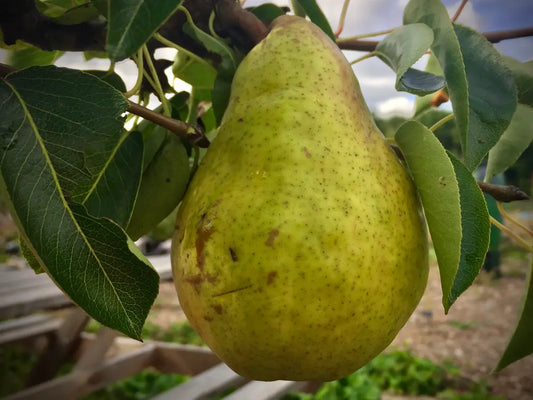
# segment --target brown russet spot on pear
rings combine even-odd
[[[292,16],[281,16],[272,23],[270,32],[242,61],[233,80],[230,100],[217,135],[197,170],[179,210],[172,250],[173,273],[180,302],[191,324],[211,349],[237,373],[255,380],[333,380],[347,375],[365,364],[387,347],[415,309],[425,288],[428,271],[428,249],[425,224],[416,191],[405,169],[374,124],[350,65],[336,45],[311,22]]]

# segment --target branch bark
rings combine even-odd
[[[479,186],[483,192],[488,194],[498,201],[503,202],[508,202],[520,200],[528,200],[529,196],[517,187],[512,185],[498,185],[489,183],[481,182],[477,182]]]
[[[139,105],[128,100],[130,106],[128,110],[130,112],[165,128],[191,144],[191,145],[206,148],[209,146],[210,142],[201,131],[182,121],[166,117],[147,108]]]
[[[517,38],[533,36],[533,26],[525,28],[501,31],[486,32],[481,34],[484,36],[492,43],[497,43],[503,40],[513,39]],[[374,51],[379,41],[363,40],[354,39],[354,40],[341,39],[338,44],[340,48],[344,50],[367,51]]]
[[[90,50],[101,51],[105,50],[106,24],[98,22],[89,22],[72,25],[61,25],[56,23],[50,18],[40,13],[36,7],[34,0],[0,0],[0,8],[3,12],[0,16],[0,24],[3,34],[3,39],[6,44],[13,44],[19,39],[27,42],[45,50],[84,51]],[[217,30],[223,36],[230,36],[233,41],[242,45],[246,49],[259,42],[266,34],[268,29],[260,20],[251,13],[245,10],[235,0],[185,0],[184,5],[190,12],[196,24],[202,29],[207,31],[209,16],[214,6],[217,12],[216,25]],[[202,57],[208,56],[207,51],[188,36],[181,33],[185,19],[183,13],[178,11],[168,19],[166,23],[159,29],[162,35]],[[533,27],[519,29],[482,33],[491,42],[496,43],[500,41],[522,37],[533,36]],[[338,44],[342,50],[374,51],[379,41],[341,39]],[[151,46],[160,47],[160,44],[150,41]]]

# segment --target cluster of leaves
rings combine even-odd
[[[460,371],[453,365],[446,363],[442,365],[438,365],[427,359],[415,356],[407,351],[392,351],[394,352],[381,354],[359,370],[345,378],[324,384],[315,394],[292,393],[284,397],[285,400],[380,400],[383,391],[401,395],[422,396],[436,396],[443,399],[452,400],[502,400],[502,397],[490,395],[485,382],[476,382],[467,393],[459,393],[453,389],[453,379],[458,376]]]
[[[159,154],[148,145],[150,135],[135,129],[125,132],[124,121],[130,105],[124,98],[125,85],[113,71],[89,72],[46,66],[61,56],[60,50],[45,53],[24,43],[12,45],[9,59],[16,68],[30,67],[7,75],[0,83],[0,180],[20,232],[25,255],[35,271],[48,273],[62,290],[95,319],[134,338],[140,338],[144,321],[157,294],[158,276],[127,234],[148,161],[146,154]],[[452,21],[440,0],[410,0],[404,10],[403,25],[382,39],[374,53],[397,73],[396,89],[419,95],[415,117],[399,127],[393,135],[420,194],[440,269],[444,311],[475,281],[488,247],[490,224],[485,201],[472,172],[487,159],[486,180],[508,168],[531,143],[532,97],[533,75],[530,64],[503,57],[481,34]],[[207,25],[202,28],[179,0],[146,1],[104,0],[85,2],[79,5],[69,0],[38,1],[40,10],[58,24],[97,22],[106,25],[107,36],[103,55],[113,62],[132,57],[163,103],[160,113],[213,132],[224,114],[234,73],[246,51],[233,36],[221,37],[213,26],[218,17],[213,9]],[[429,96],[437,90],[445,90],[450,98],[460,143],[454,154],[443,146],[433,131],[418,120],[429,107]],[[172,69],[174,76],[192,84],[190,93],[167,101],[164,92],[170,90],[162,84],[147,46],[154,41],[179,49]],[[533,352],[533,345],[525,339],[533,334],[532,313],[533,293],[526,297],[522,317],[500,367]],[[202,50],[200,56],[157,33],[167,20],[178,13],[186,20],[180,33]],[[330,26],[315,0],[293,0],[293,13],[308,17],[334,39]],[[249,10],[265,22],[287,11],[270,3]],[[430,49],[432,54],[425,72],[413,69],[413,64]],[[198,160],[200,152],[189,147],[187,156]],[[178,205],[180,198],[174,198],[168,213]]]

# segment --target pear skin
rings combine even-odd
[[[319,28],[304,19],[292,16],[282,16],[275,20],[267,37],[252,49],[239,66],[233,81],[230,101],[217,135],[195,175],[179,210],[172,248],[173,273],[181,305],[192,326],[215,353],[237,373],[254,380],[332,380],[348,375],[371,360],[390,343],[415,309],[425,289],[428,273],[428,248],[425,224],[416,191],[408,174],[373,122],[352,69],[340,50]]]

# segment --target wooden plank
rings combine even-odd
[[[249,380],[237,374],[224,364],[221,363],[201,373],[190,380],[182,384],[177,387],[157,396],[152,398],[152,400],[174,400],[178,399],[197,400],[203,400],[208,399],[214,395],[221,392],[226,389],[233,387],[239,387]]]
[[[141,371],[151,364],[155,344],[146,345],[139,349],[106,362],[101,365],[96,365],[93,363],[97,357],[92,357],[84,362],[84,368],[75,368],[71,373],[26,389],[3,399],[4,400],[74,400],[92,391],[132,375]],[[110,336],[108,332],[104,332],[100,337],[103,342],[107,342]],[[94,347],[100,348],[102,346],[94,343]]]
[[[63,294],[59,288],[54,285],[50,285],[42,288],[39,290],[23,291],[0,296],[0,318],[9,318],[29,314],[38,310],[62,307],[72,304],[70,300]]]
[[[33,269],[29,267],[20,269],[15,269],[6,267],[0,270],[0,277],[2,284],[11,282],[19,280],[25,277],[29,277],[33,276],[33,277],[42,275],[44,274],[36,274]]]
[[[101,327],[98,332],[96,340],[88,346],[78,361],[74,369],[75,370],[89,370],[101,364],[109,348],[118,334],[118,332],[106,327]]]
[[[51,319],[52,317],[48,315],[42,314],[34,314],[32,315],[26,316],[18,318],[0,322],[0,333],[23,328],[27,326],[36,325],[47,321]]]
[[[166,373],[172,373],[188,375],[195,375],[208,369],[221,362],[219,358],[210,350],[206,348],[197,346],[175,344],[158,342],[155,352],[154,367],[160,371]]]
[[[86,371],[85,373],[74,372],[44,383],[28,388],[6,397],[2,400],[74,400],[72,393],[87,381],[89,375]]]
[[[257,381],[253,381],[243,386],[223,399],[228,400],[247,400],[251,399],[258,400],[275,400],[290,392],[299,391],[303,389],[307,384],[307,382],[299,382],[278,380],[278,381],[267,382]]]
[[[40,274],[38,275],[34,274],[26,276],[27,275],[17,274],[18,276],[14,277],[6,281],[2,281],[0,285],[0,295],[3,296],[8,294],[19,290],[32,288],[36,287],[40,287],[55,286],[52,280],[45,274]]]
[[[152,365],[154,357],[155,344],[150,343],[144,345],[138,349],[114,358],[95,368],[85,384],[81,385],[76,391],[75,399],[109,385],[122,379],[128,378],[144,370]]]
[[[46,319],[38,323],[32,324],[26,324],[17,329],[6,330],[0,333],[0,345],[5,345],[33,338],[44,335],[50,335],[58,329],[62,322],[58,319]]]
[[[62,364],[70,355],[74,353],[80,342],[80,334],[89,320],[89,317],[81,308],[75,307],[69,313],[61,322],[59,327],[51,338],[50,343],[46,350],[41,356],[29,375],[28,386],[32,386],[53,378],[59,370]]]

